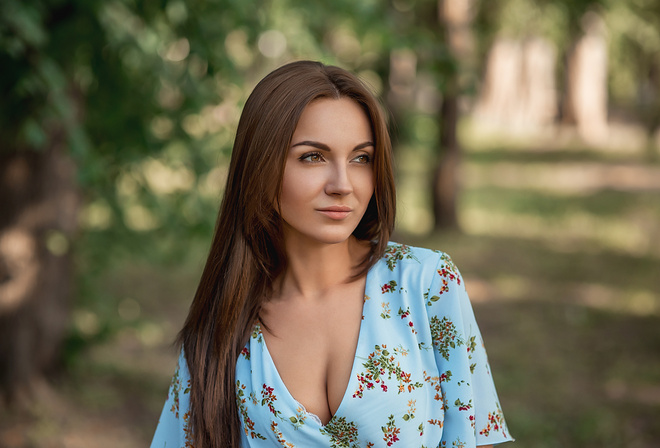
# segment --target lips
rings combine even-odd
[[[332,206],[328,207],[317,209],[320,213],[331,219],[336,220],[341,220],[347,217],[352,211],[351,207],[345,206]]]

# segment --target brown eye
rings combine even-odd
[[[353,160],[355,161],[362,164],[367,164],[371,162],[371,158],[370,155],[366,154],[362,154],[358,156]]]
[[[309,153],[303,154],[300,158],[301,161],[310,162],[315,163],[323,161],[323,156],[319,153],[315,152],[313,153]]]

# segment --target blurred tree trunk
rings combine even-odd
[[[433,178],[432,195],[435,229],[455,229],[459,228],[456,207],[458,191],[458,180],[457,171],[459,167],[460,155],[460,148],[456,131],[459,117],[458,104],[460,89],[459,83],[460,65],[470,54],[473,46],[471,30],[472,11],[473,1],[461,0],[438,0],[438,12],[439,24],[444,30],[446,44],[455,60],[456,68],[449,76],[446,85],[438,118],[439,122],[441,158],[435,170]]]
[[[35,382],[56,367],[67,328],[72,281],[72,260],[69,248],[72,235],[76,231],[79,199],[75,183],[75,166],[67,154],[63,127],[53,127],[47,136],[48,142],[42,150],[3,148],[0,156],[0,392],[10,401],[27,398]]]
[[[660,61],[650,61],[648,70],[638,88],[639,92],[641,115],[648,136],[647,151],[647,158],[652,161],[657,160],[659,154],[657,146],[660,145]]]
[[[390,134],[395,150],[400,140],[407,140],[409,135],[401,135],[401,132],[407,127],[405,121],[405,116],[414,107],[417,84],[417,56],[414,51],[407,49],[395,49],[390,52],[387,90],[386,97],[389,111],[391,115],[393,123],[390,127]]]
[[[563,115],[563,121],[576,127],[578,133],[585,142],[592,144],[601,144],[607,140],[607,53],[606,30],[604,21],[599,14],[593,11],[588,11],[582,17],[581,22],[583,35],[578,38],[570,52],[567,59],[567,74]]]
[[[557,98],[555,81],[556,63],[556,48],[546,39],[538,36],[528,37],[524,41],[501,36],[496,38],[489,51],[483,84],[474,114],[475,119],[485,128],[517,134],[536,133],[550,128],[557,116]]]
[[[433,177],[433,208],[435,229],[459,229],[456,207],[458,191],[458,173],[460,158],[460,149],[456,133],[458,120],[458,97],[455,85],[450,88],[454,92],[446,91],[443,99],[439,115],[440,145],[442,151],[441,158],[435,169]]]

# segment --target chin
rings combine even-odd
[[[337,244],[345,243],[348,239],[349,240],[352,234],[348,234],[350,235],[332,236],[328,236],[324,238],[320,238],[317,240],[321,243],[330,245]]]
[[[303,244],[320,245],[332,245],[345,243],[350,239],[357,225],[356,226],[346,225],[337,225],[333,226],[321,225],[316,227],[308,226],[305,228],[294,228],[289,225],[285,225],[285,238],[291,241],[298,241]]]
[[[314,241],[318,244],[323,244],[330,245],[341,244],[347,242],[352,235],[352,233],[342,232],[318,232],[320,233],[306,235],[308,240]]]

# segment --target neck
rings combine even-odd
[[[368,246],[352,237],[343,242],[335,244],[299,244],[291,243],[286,245],[286,250],[288,262],[286,270],[282,276],[278,286],[279,296],[297,296],[303,299],[317,299],[323,297],[324,293],[337,285],[350,282],[356,272],[356,268],[368,251]]]

